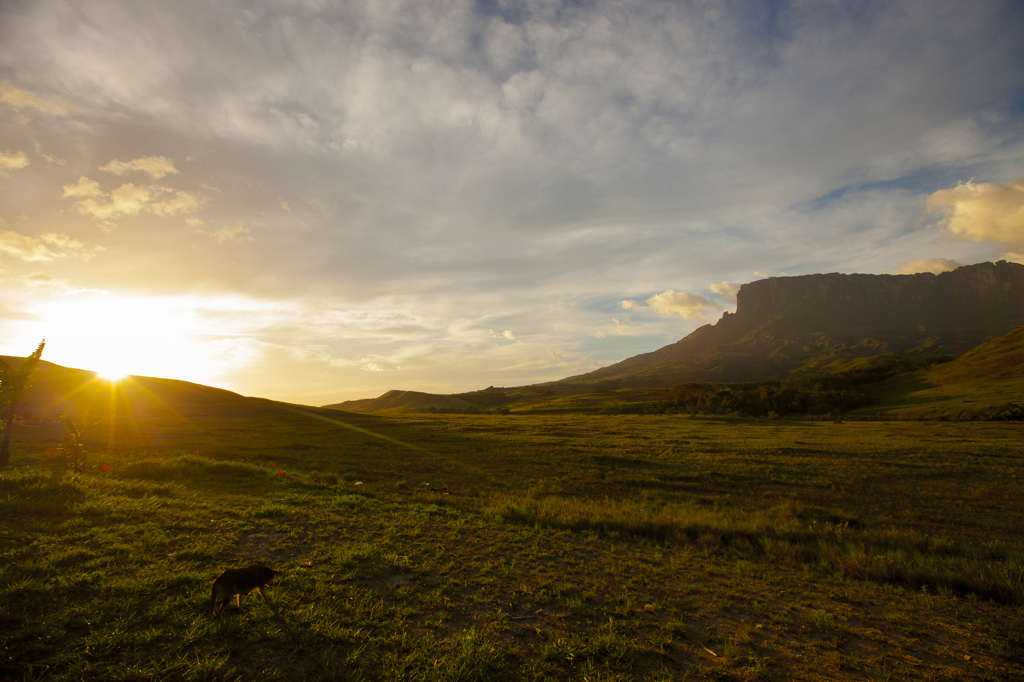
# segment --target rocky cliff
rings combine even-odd
[[[761,381],[799,373],[827,371],[855,358],[895,353],[909,355],[957,355],[1024,324],[1024,265],[1001,261],[966,266],[941,274],[890,275],[844,274],[836,273],[766,279],[743,285],[738,293],[736,313],[726,315],[714,325],[705,325],[676,343],[596,371],[557,382],[602,387],[671,385],[691,381]]]

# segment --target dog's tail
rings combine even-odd
[[[219,615],[217,607],[217,590],[216,584],[212,589],[210,608],[211,613],[214,617]]]

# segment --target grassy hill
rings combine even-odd
[[[114,415],[147,417],[168,416],[196,417],[211,414],[222,415],[230,413],[254,414],[277,409],[280,404],[266,399],[245,397],[233,392],[180,380],[135,376],[127,376],[113,383],[90,371],[64,367],[44,360],[40,362],[17,406],[18,416],[28,419],[52,419],[64,413],[76,420],[93,421]],[[0,357],[11,366],[17,367],[23,358]]]
[[[994,417],[1011,409],[1011,404],[1024,408],[1024,325],[1007,334],[982,344],[951,362],[935,366],[929,369],[898,376],[865,389],[880,404],[863,409],[858,412],[885,415],[899,415],[922,418],[955,418]]]

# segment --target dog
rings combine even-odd
[[[267,602],[265,587],[274,577],[277,571],[258,564],[254,564],[245,568],[225,570],[213,583],[211,601],[211,614],[219,619],[222,610],[234,595],[236,602],[236,607],[240,608],[240,597],[254,590],[258,591],[263,600]]]

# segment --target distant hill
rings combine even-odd
[[[442,410],[469,411],[477,408],[473,404],[458,397],[449,395],[439,395],[413,391],[391,390],[377,398],[346,401],[342,403],[324,406],[331,409],[359,412],[389,411],[394,412],[420,412],[428,410]]]
[[[912,275],[822,274],[764,279],[743,285],[738,293],[736,313],[726,314],[714,325],[705,325],[674,344],[583,375],[566,378],[552,384],[577,386],[581,389],[669,386],[687,382],[752,382],[833,371],[853,359],[889,354],[912,356],[959,355],[1024,323],[1024,265],[1003,261],[966,266],[941,274],[924,273]]]
[[[484,390],[454,395],[443,395],[412,391],[391,390],[377,398],[354,400],[324,406],[325,408],[357,412],[388,412],[405,413],[431,411],[450,412],[471,412],[501,406],[510,402],[510,397],[503,391],[492,387]]]

